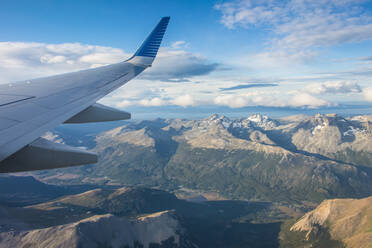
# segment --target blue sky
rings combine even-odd
[[[190,112],[206,114],[212,112],[243,113],[248,110],[260,112],[265,108],[278,110],[347,112],[356,114],[356,110],[367,114],[372,111],[372,1],[356,0],[314,0],[260,1],[256,0],[206,1],[139,1],[2,1],[0,11],[2,23],[0,27],[0,82],[4,83],[89,68],[121,61],[131,55],[162,16],[171,16],[171,21],[157,59],[150,70],[101,101],[106,104],[119,108],[147,113],[162,112],[167,113],[176,109],[175,113]],[[351,105],[359,105],[347,109]]]

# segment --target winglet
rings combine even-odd
[[[151,66],[152,63],[156,56],[162,40],[168,24],[170,19],[170,17],[163,17],[159,22],[157,25],[143,43],[133,56],[128,61],[135,64],[145,66]]]

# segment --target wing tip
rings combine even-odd
[[[156,56],[166,30],[170,19],[170,16],[166,16],[161,18],[161,19],[150,34],[133,56],[149,57],[154,59]]]

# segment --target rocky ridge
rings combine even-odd
[[[102,215],[96,215],[73,223],[28,231],[16,232],[8,232],[0,234],[0,247],[26,247],[33,248],[62,247],[70,248],[79,247],[83,248],[100,247],[111,247],[115,248],[126,247],[132,247],[136,244],[140,244],[144,247],[151,247],[150,244],[162,246],[160,245],[166,243],[174,245],[165,247],[179,247],[180,235],[182,231],[180,224],[171,211],[165,211],[139,217],[133,220],[108,214]]]
[[[312,236],[316,236],[323,232],[329,232],[331,238],[335,240],[341,240],[347,247],[360,248],[364,247],[366,248],[371,246],[372,242],[372,197],[360,199],[337,199],[324,201],[314,210],[306,214],[289,229],[293,232],[306,232],[306,239],[309,240]]]

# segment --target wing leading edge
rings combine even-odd
[[[7,85],[0,85],[0,104],[0,119],[0,173],[57,168],[97,162],[97,155],[87,151],[49,142],[39,137],[47,131],[63,123],[80,123],[129,119],[131,114],[95,103],[101,98],[123,85],[146,69],[151,66],[156,56],[169,21],[171,17],[163,17],[137,51],[131,58],[125,61],[107,66],[81,71],[25,81]]]

